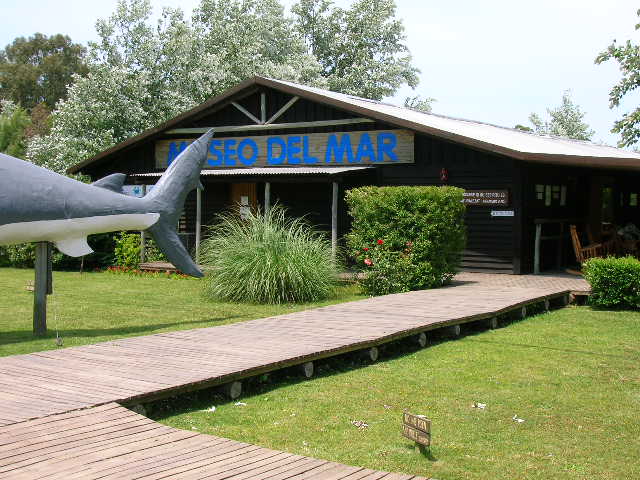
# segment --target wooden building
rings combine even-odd
[[[211,127],[215,129],[207,166],[201,174],[204,192],[190,194],[180,229],[192,246],[200,235],[200,225],[208,225],[221,210],[240,203],[241,208],[267,207],[276,202],[287,207],[292,215],[305,216],[313,223],[332,232],[336,242],[350,228],[344,201],[344,190],[360,185],[454,185],[466,189],[468,239],[462,269],[519,274],[542,269],[573,263],[574,257],[567,235],[568,224],[577,224],[597,240],[604,226],[640,221],[640,154],[587,142],[548,137],[477,122],[424,113],[379,102],[277,80],[255,77],[179,116],[107,150],[69,169],[70,174],[82,172],[95,179],[117,172],[128,173],[131,184],[153,184],[176,155],[192,140]]]

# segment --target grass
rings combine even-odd
[[[54,272],[54,295],[48,299],[48,318],[49,336],[35,339],[32,334],[33,294],[25,289],[26,284],[33,281],[33,271],[29,269],[0,268],[0,356],[28,353],[56,348],[55,339],[56,325],[66,347],[98,342],[118,338],[221,325],[291,312],[324,305],[363,298],[355,286],[339,286],[336,296],[326,301],[302,304],[261,305],[215,302],[203,298],[201,279],[175,279],[131,276],[126,274]]]
[[[408,353],[405,347],[387,353],[386,360],[366,367],[335,359],[324,365],[317,377],[306,382],[292,377],[256,386],[242,400],[244,406],[202,394],[196,395],[193,402],[175,411],[157,414],[161,422],[179,428],[216,435],[299,454],[376,469],[424,475],[441,479],[607,479],[640,478],[638,455],[640,448],[640,313],[595,311],[587,307],[572,307],[527,319],[493,331],[485,331]],[[412,443],[399,435],[403,410],[426,415],[433,420],[433,445],[427,457],[415,452]],[[368,428],[360,429],[352,424],[352,420],[367,422]],[[472,408],[475,401],[487,404],[485,409]],[[525,420],[522,424],[513,421],[514,414]],[[215,412],[202,411],[212,405],[218,406]]]
[[[331,243],[324,232],[317,231],[302,218],[289,218],[284,208],[276,206],[265,212],[248,212],[244,219],[236,212],[228,212],[218,216],[218,222],[210,228],[201,249],[201,263],[209,267],[205,280],[205,292],[210,298],[226,301],[249,301],[274,304],[317,301],[328,298],[334,293],[340,268],[333,258]]]

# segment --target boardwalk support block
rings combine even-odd
[[[146,407],[142,404],[138,404],[127,407],[133,412],[146,417],[148,413]]]
[[[376,362],[378,359],[379,355],[379,351],[378,347],[374,346],[367,349],[364,349],[361,353],[365,360],[372,362]]]
[[[545,299],[544,302],[544,309],[547,313],[550,309],[550,303],[549,299]]]
[[[232,400],[239,398],[242,392],[242,383],[239,381],[234,381],[227,384],[223,385],[221,389],[222,393]]]
[[[527,306],[525,305],[523,306],[522,306],[519,312],[519,318],[522,319],[526,318],[527,314]]]
[[[422,332],[415,336],[415,340],[419,346],[420,348],[424,348],[426,346],[427,342],[427,336],[425,332]]]
[[[461,333],[461,328],[459,324],[455,325],[453,325],[445,328],[446,335],[452,337],[459,337]]]
[[[494,317],[490,317],[487,321],[487,324],[490,329],[497,329],[498,327],[498,319],[495,315]]]
[[[300,365],[300,367],[305,378],[311,378],[314,374],[314,363],[312,362],[306,362]]]

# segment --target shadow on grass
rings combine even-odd
[[[178,322],[153,324],[129,326],[109,328],[83,329],[58,329],[59,336],[65,338],[81,337],[86,338],[116,336],[134,336],[137,334],[143,334],[152,331],[180,326],[179,327],[197,324],[202,324],[202,328],[213,326],[217,323],[241,317],[230,316],[225,317],[213,318]],[[55,329],[52,329],[53,325],[49,322],[49,327],[47,335],[40,337],[35,337],[31,331],[12,331],[4,332],[0,331],[0,336],[3,345],[30,342],[43,339],[43,340],[56,338]]]

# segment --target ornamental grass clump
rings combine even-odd
[[[339,269],[332,255],[331,243],[324,234],[315,230],[304,219],[287,217],[284,208],[274,207],[267,213],[249,213],[243,220],[236,211],[220,215],[217,223],[208,230],[208,237],[202,244],[200,260],[207,270],[204,289],[206,297],[217,300],[275,304],[312,302],[328,298],[335,292]]]

